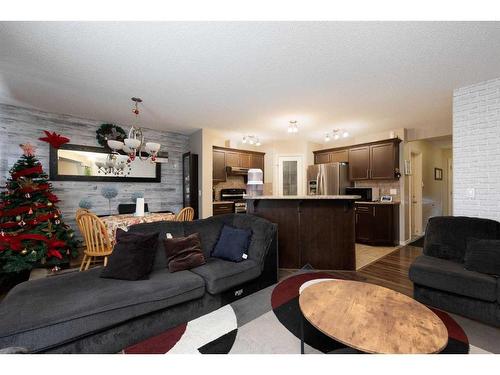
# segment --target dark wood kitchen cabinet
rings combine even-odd
[[[398,145],[393,142],[377,144],[370,146],[370,179],[380,179],[385,180],[390,179],[394,179],[395,177],[396,168],[399,168],[399,150]]]
[[[235,204],[232,202],[214,202],[213,205],[213,216],[221,215],[225,214],[234,213],[235,211]]]
[[[265,153],[255,151],[235,149],[215,146],[213,146],[213,181],[216,182],[226,181],[227,175],[226,167],[257,168],[264,171],[264,159]]]
[[[356,242],[372,245],[397,245],[399,241],[399,204],[385,204],[355,203],[355,220]]]
[[[325,153],[321,153],[315,154],[314,159],[315,164],[322,164],[329,163],[330,161],[330,153],[328,152],[323,152]]]
[[[366,180],[370,179],[370,146],[361,147],[353,148],[349,149],[349,179],[352,181],[362,180]]]
[[[349,179],[352,181],[375,180],[392,180],[397,179],[397,172],[399,172],[399,147],[400,139],[395,138],[386,140],[343,147],[314,151],[314,160],[315,164],[339,162],[344,162],[349,163]]]
[[[226,181],[226,156],[225,152],[218,150],[213,149],[213,181],[217,182],[221,182]]]
[[[251,155],[251,159],[250,168],[262,169],[260,170],[264,171],[264,155],[262,154],[253,154]]]
[[[241,165],[240,153],[238,152],[226,152],[226,166],[235,167],[240,167]]]
[[[314,163],[317,164],[331,163],[340,162],[346,163],[349,161],[348,154],[348,149],[344,149],[342,150],[330,151],[315,153],[314,156]]]
[[[252,168],[251,163],[251,155],[249,154],[244,153],[240,153],[240,167],[245,168]]]

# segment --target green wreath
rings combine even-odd
[[[119,126],[112,124],[102,124],[96,132],[96,137],[98,144],[103,147],[108,148],[107,141],[110,140],[117,140],[123,142],[127,135],[125,131]]]

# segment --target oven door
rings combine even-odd
[[[235,202],[235,213],[246,213],[247,211],[247,209],[246,202]]]

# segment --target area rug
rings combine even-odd
[[[144,354],[148,353],[165,354],[284,354],[300,354],[300,323],[301,315],[298,303],[299,290],[303,284],[319,279],[338,279],[329,274],[321,272],[306,272],[289,277],[279,283],[194,320],[187,322],[156,336],[145,340],[123,350],[124,354]],[[344,345],[328,337],[306,322],[304,327],[305,353],[339,353],[352,352]],[[432,309],[447,327],[449,336],[448,344],[442,354],[467,354],[470,348],[467,336],[462,328],[449,314],[436,309]]]

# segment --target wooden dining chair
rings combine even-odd
[[[84,251],[84,256],[80,267],[80,271],[89,269],[92,260],[102,257],[104,258],[104,266],[106,266],[108,257],[113,252],[113,245],[108,233],[106,226],[101,219],[94,214],[86,210],[82,211],[77,211],[76,220],[85,242],[86,248]]]
[[[184,207],[176,216],[175,221],[192,221],[194,217],[194,209],[191,207]]]

